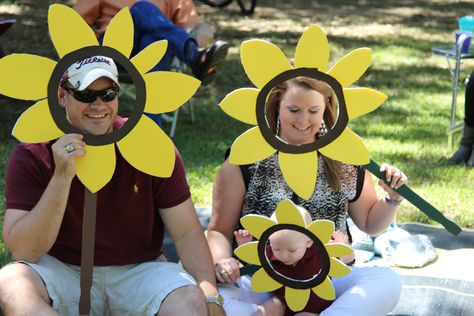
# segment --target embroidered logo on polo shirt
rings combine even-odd
[[[138,185],[137,183],[136,183],[133,188],[133,190],[135,194],[138,193],[139,190]]]

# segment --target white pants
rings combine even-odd
[[[336,300],[324,311],[320,313],[320,316],[383,316],[388,314],[396,305],[400,297],[402,285],[399,277],[392,269],[383,267],[351,267],[352,272],[344,277],[331,279],[336,292]],[[224,308],[228,316],[251,316],[264,301],[272,296],[268,293],[256,293],[251,290],[251,278],[248,276],[242,276],[238,282],[227,284],[219,284],[219,293],[224,297]]]

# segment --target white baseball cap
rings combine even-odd
[[[85,89],[96,80],[102,77],[108,77],[118,85],[119,85],[118,76],[118,71],[113,59],[105,56],[93,56],[78,61],[71,65],[66,71],[61,81],[63,83],[67,80],[75,89],[81,91]]]

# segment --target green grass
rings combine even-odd
[[[235,3],[224,10],[213,9],[198,2],[198,9],[208,20],[216,25],[218,38],[228,40],[232,46],[227,59],[220,68],[215,81],[211,86],[201,88],[192,100],[197,120],[193,124],[185,111],[181,112],[174,141],[180,150],[187,168],[187,174],[196,206],[210,206],[213,178],[223,159],[224,152],[247,127],[224,114],[217,105],[226,94],[237,88],[252,86],[240,64],[239,47],[243,40],[255,37],[268,40],[279,46],[289,56],[293,54],[295,45],[304,29],[313,22],[319,24],[327,34],[331,48],[330,65],[355,48],[370,47],[373,53],[372,66],[355,84],[374,88],[388,95],[388,100],[378,110],[352,121],[350,127],[363,137],[373,159],[380,163],[386,161],[401,168],[410,177],[410,187],[464,228],[474,229],[474,210],[472,201],[474,177],[474,169],[448,166],[446,161],[455,148],[447,148],[446,129],[450,121],[451,85],[445,59],[431,55],[432,46],[452,43],[457,25],[457,18],[473,10],[469,1],[446,0],[430,1],[323,0],[319,1],[305,0],[286,1],[276,0],[259,0],[256,15],[242,18]],[[36,54],[58,60],[47,32],[47,8],[49,1],[0,1],[0,19],[16,18],[19,22],[2,37],[2,44],[8,52]],[[16,119],[28,105],[23,102],[0,98],[0,177],[3,177],[6,158],[15,142],[9,135]],[[407,203],[400,207],[398,219],[403,222],[410,221],[438,225]],[[474,61],[464,61],[460,78],[467,76],[474,68]],[[463,85],[458,100],[457,120],[463,117]],[[0,264],[5,262],[8,257],[0,243]],[[3,196],[3,181],[0,181],[0,192]],[[0,210],[4,202],[0,201]]]

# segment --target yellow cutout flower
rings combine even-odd
[[[352,253],[352,249],[344,244],[334,243],[328,243],[334,231],[334,223],[327,220],[315,220],[307,226],[297,206],[291,200],[286,199],[279,203],[275,211],[277,221],[261,215],[246,215],[241,220],[242,225],[251,235],[260,240],[244,244],[235,249],[234,253],[241,259],[250,264],[261,266],[253,276],[251,284],[254,291],[259,292],[271,292],[285,286],[285,299],[288,306],[292,311],[301,311],[307,304],[311,290],[318,296],[326,300],[335,300],[335,294],[334,288],[329,277],[339,277],[348,274],[351,270],[342,262],[334,257],[341,257]],[[323,259],[325,251],[328,259],[326,268],[328,272],[319,276],[322,280],[316,285],[308,284],[305,286],[294,286],[283,284],[269,275],[268,266],[263,260],[267,260],[263,254],[259,254],[259,243],[262,242],[266,244],[266,240],[269,237],[267,231],[273,232],[279,230],[277,225],[290,224],[296,227],[300,227],[311,233],[320,241],[322,246],[319,251]],[[266,239],[261,239],[263,234]],[[324,266],[320,271],[325,271]]]
[[[54,60],[34,55],[24,54],[13,54],[0,59],[0,72],[5,79],[0,82],[0,93],[10,97],[25,100],[40,100],[22,114],[16,123],[12,133],[20,142],[35,143],[48,141],[61,137],[65,133],[57,127],[49,109],[48,84],[57,64]],[[156,114],[173,111],[192,97],[201,83],[195,78],[175,72],[149,72],[165,54],[167,47],[167,41],[159,41],[150,45],[130,60],[145,82],[146,96],[144,112]],[[142,113],[138,122],[129,133],[116,143],[123,157],[138,170],[151,175],[161,177],[170,177],[175,161],[174,146],[170,138],[152,120]],[[50,36],[60,59],[69,54],[88,47],[101,47],[93,31],[76,11],[64,5],[55,4],[50,6],[48,14],[48,23]],[[115,149],[113,144],[96,146],[86,145],[87,154],[77,159],[77,176],[92,193],[97,192],[109,182],[115,170]],[[133,22],[128,8],[124,8],[112,19],[104,36],[103,47],[114,49],[128,60],[133,47]]]
[[[349,121],[372,111],[381,105],[388,98],[382,93],[369,88],[349,88],[367,69],[371,61],[371,50],[367,48],[356,49],[345,56],[327,71],[329,58],[329,47],[326,35],[317,25],[312,25],[302,35],[297,45],[294,56],[294,67],[279,48],[272,43],[262,40],[249,40],[242,43],[241,48],[241,58],[242,64],[249,78],[257,88],[242,88],[232,91],[221,101],[220,105],[224,112],[236,119],[251,125],[258,125],[256,104],[260,91],[275,77],[287,71],[302,69],[313,69],[331,76],[341,85]],[[285,180],[293,191],[303,198],[309,199],[314,191],[317,175],[318,165],[317,152],[315,150],[303,153],[287,153],[280,151],[278,154],[280,167]],[[255,126],[238,137],[233,144],[230,156],[230,162],[237,165],[250,164],[265,159],[278,151],[264,137],[261,130],[261,126]],[[350,164],[361,165],[369,163],[369,152],[360,137],[351,130],[345,126],[341,134],[327,145],[316,150],[320,153],[332,159]]]

